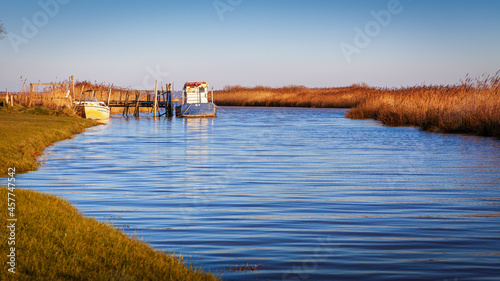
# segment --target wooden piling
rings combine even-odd
[[[171,116],[174,116],[174,105],[173,101],[175,92],[175,84],[173,81],[171,89],[171,98],[170,102],[171,112]]]
[[[162,92],[160,99],[160,103],[161,101],[162,96],[164,101],[165,99],[165,93],[162,82],[161,85],[161,94]],[[160,116],[162,115],[161,112],[160,108],[159,110]],[[166,110],[166,107],[164,109]],[[165,115],[166,113],[166,112],[165,110]]]
[[[165,102],[166,116],[169,117],[173,116],[172,103],[172,84],[168,84],[167,89],[166,97]]]
[[[156,80],[154,94],[154,105],[153,109],[154,113],[154,117],[157,117],[157,112],[158,102],[157,98],[158,90],[158,80]]]
[[[149,91],[146,91],[148,105],[151,101],[151,95]],[[148,113],[151,113],[151,111],[149,107],[148,109]]]
[[[142,108],[145,108],[145,112],[149,113],[153,112],[154,117],[160,117],[164,115],[169,116],[173,116],[173,88],[172,84],[158,85],[159,81],[156,81],[155,86],[153,90],[139,90],[127,91],[115,93],[119,95],[116,100],[111,101],[112,89],[109,90],[107,100],[108,106],[112,108],[116,107],[119,108],[123,107],[123,116],[127,116],[131,108],[133,108],[133,115],[138,117]],[[131,95],[135,93],[135,98]],[[161,111],[165,108],[165,112]],[[104,100],[107,97],[103,96]]]
[[[135,117],[139,117],[139,93],[136,92],[135,107],[134,115]]]
[[[126,92],[124,105],[124,109],[123,114],[125,117],[128,113],[128,99],[129,93],[127,90]]]

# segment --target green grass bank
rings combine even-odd
[[[0,189],[0,219],[3,229],[0,233],[1,265],[0,280],[219,280],[219,278],[197,267],[186,264],[181,257],[156,251],[145,242],[129,237],[117,229],[105,223],[84,216],[68,202],[58,197],[24,189],[21,184],[15,189],[9,190],[7,186],[8,180],[4,180]],[[62,113],[41,108],[19,108],[0,109],[0,152],[2,177],[7,178],[8,168],[16,167],[16,173],[36,169],[37,165],[36,157],[43,152],[44,148],[55,142],[68,138],[98,123]],[[8,264],[11,247],[15,247],[15,273],[8,272],[12,265]],[[12,235],[11,229],[7,228],[12,222],[6,220],[15,218],[14,243],[9,245]],[[8,203],[15,203],[14,207],[9,209]],[[8,197],[16,200],[9,202]]]
[[[83,132],[86,128],[97,125],[97,122],[73,116],[69,113],[60,112],[40,107],[34,108],[20,107],[0,108],[0,176],[6,177],[8,168],[15,167],[17,173],[35,170],[38,168],[37,157],[41,155],[46,147],[55,142],[70,138],[73,135]]]

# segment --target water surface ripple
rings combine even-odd
[[[374,121],[344,119],[345,110],[330,109],[225,107],[217,119],[166,119],[113,117],[107,125],[93,128],[71,140],[60,142],[46,150],[44,167],[19,177],[19,186],[59,195],[74,203],[84,214],[111,223],[151,243],[155,248],[179,253],[205,268],[222,274],[225,280],[499,280],[500,268],[500,141],[487,138],[427,133],[413,128],[395,128],[382,126]],[[232,271],[227,268],[246,265],[258,265],[257,271]]]

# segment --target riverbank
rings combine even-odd
[[[0,200],[0,220],[6,224],[8,219],[16,218],[15,227],[9,236],[2,235],[0,241],[4,259],[0,276],[0,280],[219,280],[213,274],[203,272],[200,268],[186,265],[180,257],[155,251],[151,246],[137,239],[132,239],[117,229],[91,218],[86,218],[68,202],[58,197],[29,190],[24,190],[18,181],[17,189],[8,190],[7,186],[0,187],[0,197],[6,200]],[[0,132],[0,158],[2,177],[6,177],[9,168],[15,168],[16,174],[37,168],[36,158],[45,148],[53,143],[70,137],[98,123],[43,108],[31,108],[18,107],[7,109],[0,109]],[[8,256],[11,252],[11,247],[15,248],[15,274],[8,271],[13,266],[7,263]],[[7,202],[9,197],[16,200],[8,203],[16,203],[8,209]],[[15,244],[8,244],[8,237],[14,237]]]
[[[75,134],[83,133],[84,129],[100,124],[94,121],[80,118],[67,113],[48,109],[44,107],[31,107],[15,106],[8,109],[0,108],[0,129],[2,133],[0,136],[0,177],[6,177],[8,168],[15,167],[18,173],[34,170],[38,167],[37,159],[43,152],[45,148],[55,142],[70,138]]]
[[[280,88],[260,87],[248,88],[236,86],[227,87],[223,90],[214,93],[215,100],[218,105],[245,106],[290,106],[328,108],[352,108],[345,117],[356,119],[376,119],[389,126],[415,126],[427,131],[450,133],[460,133],[484,136],[500,137],[500,74],[494,76],[473,80],[469,78],[457,85],[439,86],[419,86],[396,88],[376,88],[361,84],[348,87],[334,88],[311,89],[301,86],[291,86]]]

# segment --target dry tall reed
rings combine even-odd
[[[19,93],[10,95],[13,99],[15,104],[28,107],[44,107],[48,109],[56,110],[61,111],[70,112],[73,107],[71,97],[71,91],[70,87],[66,86],[53,86],[49,87],[46,87],[41,90],[39,90],[37,86],[32,94],[28,91],[23,91]]]
[[[461,133],[500,137],[500,76],[497,72],[496,76],[479,78],[475,80],[468,78],[457,85],[443,86],[419,86],[386,90],[377,95],[369,97],[351,110],[345,117],[359,119],[372,118],[380,121],[387,125],[397,126],[404,125],[416,126],[428,131],[452,133]]]
[[[281,88],[274,88],[259,86],[252,88],[237,86],[227,86],[222,90],[214,93],[216,104],[221,105],[244,106],[276,106],[342,108],[351,108],[346,117],[356,119],[372,118],[380,121],[387,125],[396,126],[406,125],[417,126],[428,131],[452,133],[461,133],[500,137],[500,71],[495,75],[475,79],[467,78],[456,85],[438,86],[418,86],[398,88],[380,88],[370,87],[365,84],[357,84],[349,87],[335,88],[322,88],[310,89],[303,86],[289,86]]]
[[[357,85],[349,87],[335,88],[320,88],[312,89],[302,86],[295,86],[293,85],[280,88],[275,88],[260,86],[250,88],[238,86],[226,86],[223,90],[214,92],[214,97],[215,101],[218,105],[239,106],[270,106],[328,108],[332,107],[339,108],[349,108],[355,106],[361,102],[367,93],[373,93],[377,91],[376,89],[361,85]]]

